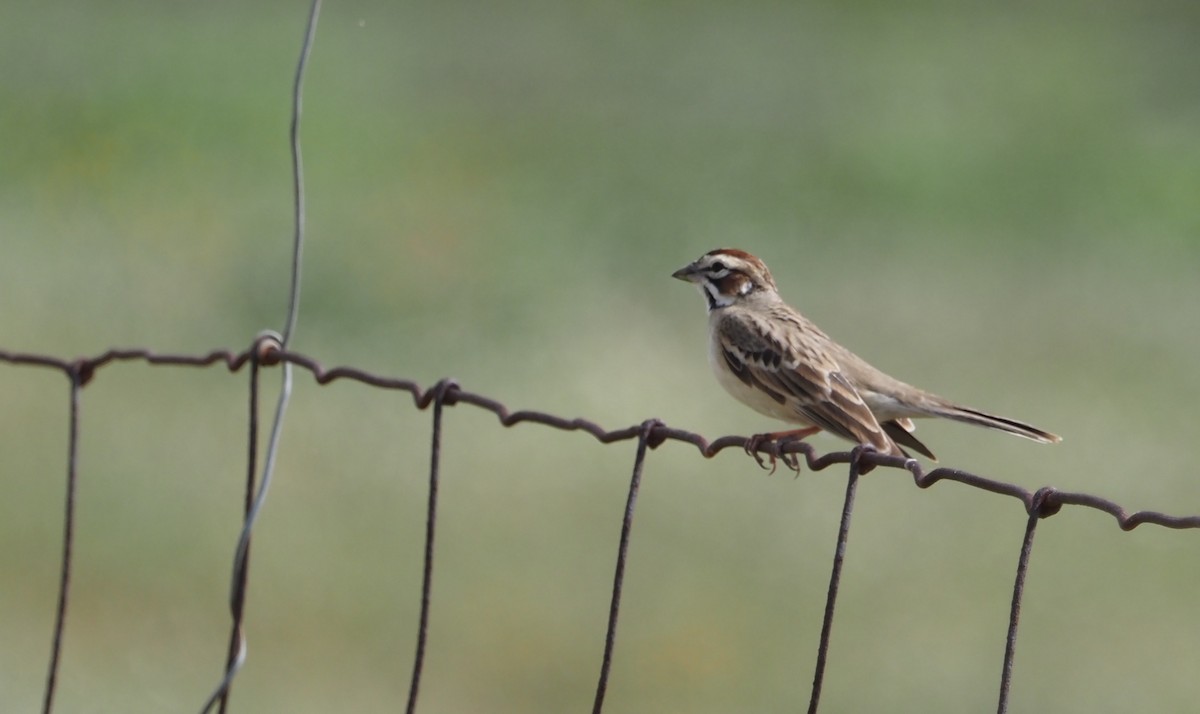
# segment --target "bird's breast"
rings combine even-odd
[[[773,418],[792,423],[808,423],[795,410],[790,398],[781,403],[765,392],[742,380],[730,367],[725,358],[720,338],[714,333],[709,343],[708,356],[709,364],[718,382],[729,394],[742,403],[760,413]]]

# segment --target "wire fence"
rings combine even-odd
[[[47,355],[0,351],[0,363],[54,369],[69,379],[69,413],[67,477],[60,587],[43,711],[51,712],[68,607],[77,473],[77,451],[80,434],[80,393],[104,367],[119,362],[141,362],[151,366],[206,367],[223,364],[231,373],[249,369],[248,457],[245,502],[246,524],[252,524],[253,514],[265,495],[266,477],[257,483],[260,372],[262,368],[294,366],[310,373],[319,385],[347,379],[377,388],[410,392],[416,409],[432,409],[432,435],[418,637],[406,711],[415,712],[427,640],[434,563],[443,413],[446,407],[471,406],[493,413],[504,427],[530,422],[566,431],[584,431],[603,444],[636,441],[636,453],[622,519],[608,620],[593,712],[602,711],[613,656],[625,569],[639,487],[648,452],[672,441],[690,445],[708,459],[727,449],[746,450],[749,439],[742,436],[724,436],[711,441],[697,433],[675,428],[654,419],[611,431],[592,421],[531,410],[513,410],[489,396],[465,390],[452,380],[443,380],[425,389],[411,380],[372,373],[351,366],[325,367],[309,356],[285,350],[277,335],[261,335],[248,350],[240,352],[217,350],[202,355],[160,354],[144,349],[111,350],[91,358],[66,360]],[[1028,516],[1016,571],[1002,667],[998,712],[1006,711],[1011,686],[1017,631],[1028,563],[1038,522],[1068,506],[1099,510],[1113,516],[1122,531],[1147,523],[1174,529],[1200,529],[1200,515],[1174,516],[1154,511],[1129,512],[1120,505],[1098,495],[1045,488],[1032,491],[1014,484],[947,467],[926,471],[917,460],[884,455],[862,446],[851,451],[819,455],[805,442],[775,442],[757,447],[768,458],[788,459],[791,466],[819,471],[835,465],[848,465],[848,481],[835,548],[808,711],[817,712],[828,658],[836,604],[859,477],[878,466],[908,471],[918,487],[926,488],[940,481],[950,481],[1020,500]],[[223,678],[201,711],[218,704],[224,712],[234,677],[244,660],[243,611],[249,568],[249,530],[243,530],[236,553],[230,593],[231,626],[229,654]]]
[[[428,637],[435,559],[443,415],[446,407],[469,406],[493,413],[504,427],[530,422],[561,430],[586,432],[603,444],[634,441],[636,449],[623,513],[593,712],[602,712],[614,656],[623,585],[639,488],[649,451],[674,441],[692,446],[707,459],[729,448],[749,451],[750,440],[742,436],[725,436],[712,440],[654,419],[611,431],[592,421],[525,409],[516,411],[489,396],[466,390],[449,378],[426,388],[411,380],[372,373],[352,366],[324,367],[315,358],[287,349],[297,322],[305,219],[300,137],[303,77],[315,34],[321,0],[313,0],[295,73],[291,129],[295,230],[293,239],[288,310],[282,333],[264,332],[245,351],[214,350],[205,354],[160,354],[145,348],[111,350],[95,356],[71,360],[49,355],[0,350],[0,362],[16,367],[46,368],[62,373],[69,380],[67,466],[59,588],[43,702],[44,713],[53,711],[70,600],[81,421],[81,393],[103,368],[118,362],[138,362],[149,366],[205,368],[223,364],[231,374],[248,368],[247,462],[242,526],[234,554],[229,597],[231,619],[229,645],[221,679],[199,711],[227,711],[233,683],[246,658],[243,615],[250,565],[250,545],[255,523],[268,493],[291,389],[293,367],[309,372],[319,385],[347,379],[373,387],[410,392],[416,409],[431,409],[432,424],[421,593],[414,661],[408,689],[406,712],[416,712]],[[917,460],[883,455],[867,447],[819,456],[807,442],[757,444],[752,455],[761,465],[764,454],[774,467],[777,460],[798,471],[804,466],[816,472],[838,464],[848,466],[848,478],[833,557],[808,708],[810,714],[818,712],[859,477],[877,467],[908,471],[920,489],[944,480],[1019,500],[1028,516],[1017,563],[1001,671],[997,710],[1007,712],[1024,586],[1038,522],[1069,506],[1093,509],[1112,515],[1123,531],[1146,523],[1174,529],[1200,529],[1200,515],[1175,516],[1153,511],[1128,512],[1119,504],[1094,494],[1062,491],[1047,487],[1032,491],[1014,484],[951,468],[924,469]],[[264,454],[259,452],[261,370],[279,367],[282,383]]]

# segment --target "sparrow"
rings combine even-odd
[[[884,454],[909,458],[906,447],[935,461],[934,453],[913,435],[913,418],[938,417],[998,430],[1043,443],[1059,443],[1061,437],[1028,424],[956,404],[944,398],[892,378],[836,342],[782,299],[770,271],[761,260],[744,250],[715,249],[673,273],[673,277],[696,285],[708,304],[709,363],[723,389],[757,412],[803,428],[751,436],[745,448],[763,465],[757,449],[763,442],[803,439],[822,430],[857,444],[867,445]]]

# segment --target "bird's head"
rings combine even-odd
[[[706,253],[695,261],[673,273],[672,277],[696,284],[706,299],[710,311],[753,300],[777,298],[777,287],[766,265],[752,254],[740,250],[724,248]]]

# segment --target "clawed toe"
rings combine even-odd
[[[745,445],[745,449],[746,453],[754,458],[760,468],[764,469],[768,468],[767,464],[759,450],[764,442],[770,442],[772,449],[777,451],[777,447],[773,440],[773,434],[756,434],[748,438]],[[771,475],[775,472],[778,454],[769,452],[770,470]]]
[[[794,452],[781,454],[781,459],[787,467],[795,473],[798,478],[801,471],[801,465],[798,453]]]
[[[783,453],[781,449],[783,445],[791,441],[801,440],[820,430],[813,427],[804,429],[783,432],[755,434],[748,438],[745,445],[746,452],[753,457],[761,468],[768,469],[768,461],[770,474],[774,474],[780,459],[790,469],[800,475],[801,463],[798,454],[793,452]],[[766,444],[766,459],[759,451]]]

